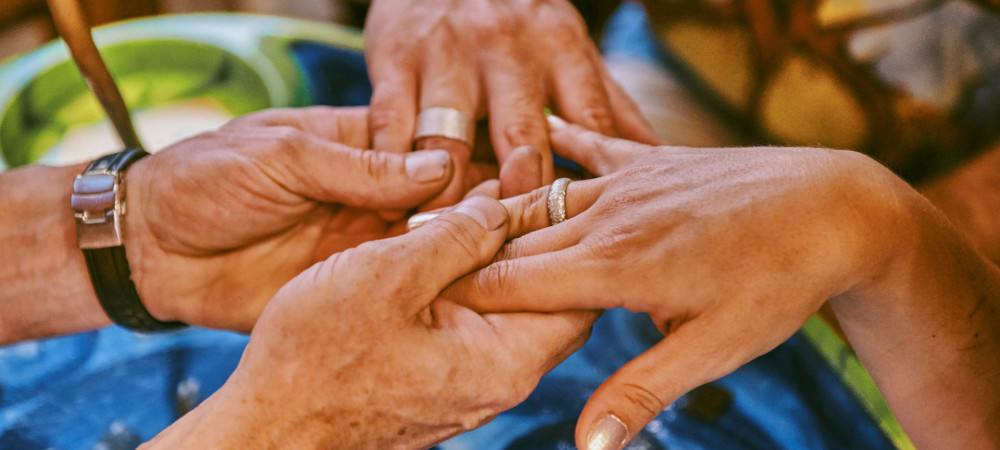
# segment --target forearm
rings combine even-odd
[[[74,176],[82,171],[83,165],[67,167],[34,166],[3,173],[0,178],[0,281],[0,345],[24,340],[65,334],[93,329],[111,323],[99,306],[88,275],[82,253],[76,246],[75,227],[70,198]]]
[[[920,448],[996,448],[1000,442],[1000,356],[1000,270],[968,246],[944,218],[913,192],[916,208],[907,217],[913,225],[898,226],[892,233],[903,238],[902,252],[891,263],[885,275],[831,302],[847,336],[906,431]]]
[[[922,193],[944,213],[977,249],[996,263],[1000,263],[1000,185],[1000,142],[976,159],[945,177],[921,187]]]

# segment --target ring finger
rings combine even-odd
[[[454,204],[460,200],[464,193],[463,181],[466,168],[471,158],[474,127],[479,99],[478,79],[474,68],[462,47],[455,45],[441,45],[428,51],[423,62],[419,104],[422,117],[418,115],[416,149],[444,149],[451,154],[455,169],[452,181],[441,194],[424,206],[422,210],[433,209]],[[466,140],[461,139],[464,133]]]

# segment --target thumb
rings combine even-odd
[[[340,203],[354,207],[379,210],[412,208],[432,198],[447,186],[453,173],[453,165],[449,154],[442,150],[430,150],[399,154],[356,149],[307,138],[298,147],[295,157],[287,161],[289,180],[280,180],[297,194],[319,201]]]
[[[393,245],[397,248],[400,261],[406,261],[405,275],[413,281],[413,288],[423,290],[425,295],[411,296],[415,299],[421,299],[418,305],[412,305],[419,311],[457,279],[489,263],[497,253],[506,240],[508,224],[507,211],[499,201],[485,196],[475,196],[463,201],[451,209],[440,214],[413,231],[393,239]]]
[[[622,367],[596,390],[582,411],[576,432],[577,445],[584,450],[617,450],[622,448],[665,408],[687,392],[701,385],[716,379],[736,369],[744,360],[734,357],[734,350],[738,345],[738,337],[725,332],[718,321],[698,317],[678,326],[660,342]]]

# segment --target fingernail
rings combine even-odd
[[[407,224],[408,230],[411,231],[418,228],[427,222],[435,218],[440,215],[440,212],[426,212],[422,213],[419,213],[412,216],[408,219]]]
[[[467,215],[473,219],[487,230],[495,230],[502,226],[507,220],[507,216],[506,209],[497,201],[484,196],[475,196],[458,204],[454,211]]]
[[[605,416],[593,427],[588,436],[587,443],[587,450],[619,450],[623,448],[626,443],[628,435],[628,430],[625,424],[618,418],[615,415],[609,414]]]
[[[547,120],[549,124],[550,130],[558,130],[566,126],[567,122],[561,118],[553,114],[547,116]]]
[[[412,153],[407,156],[405,160],[405,169],[408,177],[415,182],[428,182],[440,180],[446,176],[450,159],[449,154],[443,150],[425,150]]]

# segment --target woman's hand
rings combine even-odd
[[[637,141],[656,142],[654,135],[630,99],[609,76],[578,12],[567,0],[528,1],[462,0],[374,0],[365,25],[366,55],[374,89],[371,106],[372,149],[404,153],[412,148],[416,116],[428,107],[451,107],[477,119],[489,116],[490,138],[502,168],[512,160],[520,166],[534,163],[535,169],[502,172],[501,181],[506,193],[518,194],[553,181],[552,161],[543,112],[548,105],[574,122],[609,135],[620,135]],[[461,180],[472,150],[465,143],[443,138],[426,138],[416,143],[418,149],[447,149],[455,162],[456,180]],[[427,209],[451,205],[463,196],[462,186],[454,181]],[[526,171],[532,174],[532,180],[523,179]]]
[[[442,296],[480,311],[552,311],[623,307],[648,313],[665,335],[665,339],[620,369],[594,393],[581,415],[576,438],[582,449],[617,449],[681,394],[726,374],[788,339],[828,298],[857,351],[915,442],[933,447],[949,442],[965,447],[996,445],[1000,391],[993,380],[1000,375],[1000,306],[999,272],[966,246],[939,213],[906,184],[870,159],[853,152],[796,148],[718,149],[656,148],[598,135],[554,119],[553,144],[558,154],[577,161],[601,178],[570,183],[567,195],[567,222],[547,228],[546,189],[505,201],[512,216],[512,236],[529,232],[508,244],[496,262],[456,283]]]
[[[126,247],[137,290],[152,315],[161,320],[179,320],[208,327],[250,331],[265,303],[282,285],[315,262],[363,242],[405,232],[403,224],[384,222],[375,211],[413,208],[435,196],[448,184],[452,172],[450,158],[443,150],[400,155],[359,150],[368,142],[367,110],[318,107],[295,110],[272,110],[237,119],[218,131],[199,135],[137,162],[127,173]]]
[[[251,441],[255,447],[296,448],[422,448],[480,425],[523,400],[546,372],[586,341],[595,312],[481,314],[440,298],[438,293],[456,279],[489,262],[507,237],[506,210],[495,200],[475,196],[406,235],[365,244],[332,256],[310,268],[283,287],[264,311],[237,370],[221,390],[150,443],[168,448],[242,448]]]

